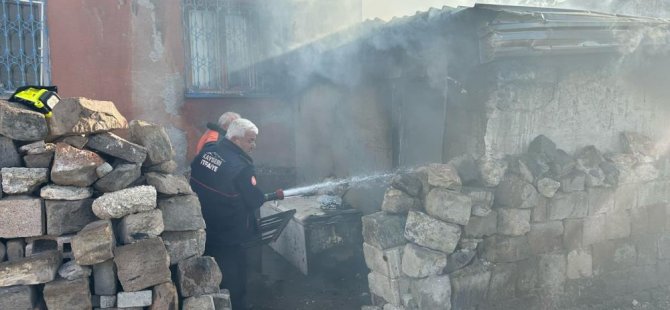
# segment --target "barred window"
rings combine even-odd
[[[256,71],[259,54],[257,16],[255,7],[253,3],[231,0],[183,0],[182,4],[184,28],[184,44],[186,52],[187,83],[186,95],[196,97],[200,96],[241,95],[259,93],[265,91]]]
[[[46,1],[20,0],[0,0],[0,46],[0,95],[5,97],[13,92],[17,87],[25,85],[45,85],[50,83],[48,46],[46,20]]]

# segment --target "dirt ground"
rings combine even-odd
[[[355,257],[347,261],[323,266],[306,276],[265,245],[262,250],[262,261],[257,261],[251,264],[249,275],[248,299],[254,310],[359,310],[362,305],[370,304],[370,297],[368,293],[367,276],[368,271],[362,257]]]

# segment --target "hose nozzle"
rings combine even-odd
[[[282,189],[278,189],[274,192],[264,194],[265,199],[266,201],[279,200],[283,200],[284,198],[284,193]]]

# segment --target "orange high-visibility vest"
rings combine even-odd
[[[200,153],[205,144],[218,141],[219,137],[219,132],[212,130],[208,129],[200,138],[196,146],[196,154]]]

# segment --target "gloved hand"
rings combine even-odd
[[[269,193],[264,194],[265,198],[266,201],[277,200],[283,200],[284,198],[284,193],[282,189],[277,189],[275,192]]]

